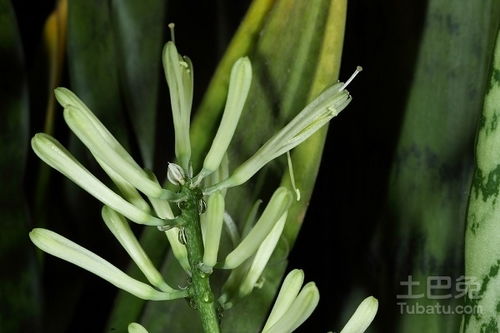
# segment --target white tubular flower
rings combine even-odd
[[[187,293],[183,291],[162,292],[157,290],[146,284],[132,278],[116,267],[107,261],[88,250],[58,234],[46,229],[39,228],[35,228],[29,234],[31,241],[41,250],[59,258],[74,264],[104,279],[117,287],[126,291],[134,295],[139,298],[147,300],[169,300],[186,297]]]
[[[148,213],[152,210],[150,206],[139,193],[131,184],[118,174],[105,163],[99,159],[95,158],[97,162],[110,178],[116,186],[124,198],[138,208]]]
[[[135,163],[131,163],[125,158],[111,147],[102,136],[97,127],[95,127],[90,117],[79,108],[72,106],[67,106],[64,111],[64,117],[66,122],[71,129],[96,158],[103,162],[131,184],[145,194],[152,197],[161,197],[165,190],[160,186],[149,179],[143,170]]]
[[[32,148],[37,155],[41,159],[50,166],[63,174],[87,192],[106,205],[112,208],[132,221],[141,224],[159,226],[166,224],[163,220],[152,216],[136,207],[111,190],[101,182],[83,166],[54,138],[44,133],[38,133],[33,137],[31,142]]]
[[[64,108],[71,106],[76,107],[80,111],[84,113],[90,120],[99,133],[106,143],[108,145],[116,152],[119,154],[131,164],[137,168],[141,168],[140,167],[124,148],[109,131],[87,106],[71,91],[67,88],[59,87],[54,90],[56,98],[60,104]]]
[[[340,333],[363,333],[369,326],[375,317],[378,309],[378,300],[371,295],[363,300],[357,308],[355,312],[344,327]]]
[[[208,204],[206,214],[206,233],[204,245],[204,249],[203,264],[207,267],[212,268],[217,263],[217,259],[223,222],[225,204],[223,195],[219,192],[216,192],[210,196],[208,200]]]
[[[178,235],[179,229],[175,227],[170,229],[165,232],[171,247],[173,253],[177,260],[186,272],[190,275],[190,268],[187,256],[187,251],[185,245],[180,243]],[[149,198],[150,201],[157,215],[158,216],[163,219],[174,219],[175,217],[167,200],[160,199],[154,198]],[[157,179],[153,172],[149,170],[145,170],[149,178],[159,184]]]
[[[234,250],[228,254],[224,262],[223,267],[225,269],[234,269],[255,253],[255,252],[280,218],[286,211],[290,205],[292,200],[292,196],[289,190],[283,187],[279,187],[274,193],[267,206],[255,225],[252,229]]]
[[[174,291],[174,289],[168,285],[153,264],[150,259],[144,251],[142,247],[130,228],[126,220],[119,214],[105,205],[102,209],[102,217],[106,225],[143,273],[149,282],[154,286],[163,291]]]
[[[302,287],[304,280],[304,274],[303,270],[298,269],[294,269],[288,274],[283,282],[276,300],[269,316],[263,329],[263,331],[267,330],[277,322],[286,312],[296,298],[300,291]]]
[[[239,297],[243,297],[251,293],[265,268],[278,242],[283,231],[287,216],[287,212],[285,212],[278,221],[259,247],[253,259],[246,276],[240,286],[239,291]]]
[[[218,169],[230,143],[234,134],[251,85],[252,75],[252,71],[251,64],[248,58],[244,57],[237,60],[233,65],[230,78],[228,94],[224,112],[217,132],[210,149],[205,158],[202,169],[198,177],[203,178]]]
[[[284,307],[284,303],[281,302],[279,312],[284,314],[279,319],[275,319],[275,323],[271,325],[266,324],[262,332],[265,333],[287,333],[292,332],[296,329],[306,320],[307,320],[316,307],[319,301],[319,292],[314,282],[310,282],[305,285],[297,296],[285,310]],[[285,290],[283,285],[280,291],[280,295],[288,292]],[[297,286],[293,286],[292,295],[295,291]],[[288,302],[291,300],[285,300]]]
[[[148,331],[141,325],[137,323],[133,322],[128,325],[128,333],[148,333]]]
[[[356,71],[346,83],[339,82],[326,90],[312,102],[308,105],[283,128],[263,145],[255,154],[237,168],[229,178],[222,182],[206,189],[203,193],[208,194],[216,190],[240,185],[244,183],[269,162],[294,148],[307,139],[341,112],[350,102],[351,98],[348,92],[345,88],[361,70],[359,66]]]
[[[188,173],[191,154],[190,138],[189,134],[190,128],[190,119],[193,95],[193,67],[189,58],[180,56],[174,43],[170,41],[165,46],[163,50],[163,62],[165,74],[169,89],[170,94],[175,136],[175,151],[177,159],[186,173]]]

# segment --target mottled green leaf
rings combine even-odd
[[[470,195],[466,229],[465,248],[465,276],[476,278],[470,284],[473,289],[467,300],[467,304],[474,306],[477,313],[465,315],[464,326],[464,332],[477,332],[481,331],[496,332],[500,330],[498,323],[500,319],[500,279],[498,275],[500,264],[500,211],[499,207],[500,175],[500,128],[498,122],[500,115],[500,32],[497,36],[495,51],[488,90],[485,97],[476,146],[476,167]],[[489,327],[487,331],[484,327]]]
[[[454,294],[455,282],[463,273],[463,236],[468,187],[471,181],[473,160],[472,149],[476,124],[481,108],[494,34],[497,28],[500,10],[496,1],[474,1],[470,2],[439,0],[430,0],[425,7],[426,11],[414,71],[402,122],[401,132],[391,173],[389,185],[388,210],[386,222],[381,229],[381,240],[391,248],[389,255],[395,255],[395,261],[388,261],[389,265],[396,265],[388,270],[396,272],[396,276],[380,281],[385,287],[388,281],[394,281],[393,288],[385,289],[387,307],[380,312],[395,313],[398,308],[396,303],[405,301],[409,304],[434,305],[438,302],[452,309],[463,301],[453,297],[438,301],[427,293],[426,285],[430,276],[448,276],[453,284],[448,291]],[[460,325],[460,315],[450,315],[430,314],[421,316],[399,313],[389,317],[396,321],[391,324],[397,332],[456,332]],[[396,299],[396,294],[405,294],[409,290],[398,282],[408,280],[408,274],[421,285],[413,288],[413,293],[425,293],[420,299]]]
[[[29,229],[27,212],[23,186],[23,180],[27,153],[29,104],[27,84],[23,53],[15,15],[9,0],[0,0],[0,71],[1,75],[0,84],[0,110],[2,114],[2,119],[0,127],[0,149],[2,153],[0,160],[0,168],[2,176],[2,190],[0,194],[0,224],[2,232],[0,238],[0,256],[3,267],[0,276],[0,293],[2,300],[2,311],[0,311],[0,332],[32,332],[39,328],[40,322],[41,302],[34,250],[29,245],[28,233]]]

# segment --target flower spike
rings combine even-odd
[[[157,290],[146,284],[132,278],[116,267],[107,261],[88,250],[60,235],[47,229],[35,228],[29,234],[31,241],[41,250],[59,258],[74,264],[103,278],[117,287],[126,291],[141,299],[150,300],[169,300],[186,297],[187,293],[183,291],[162,292]]]

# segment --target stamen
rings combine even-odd
[[[362,71],[362,67],[358,65],[355,71],[347,81],[343,84],[339,90],[340,91],[344,90],[357,75]]]
[[[169,23],[168,26],[169,30],[170,29],[171,36],[171,40],[175,45],[175,24],[173,23]]]

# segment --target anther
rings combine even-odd
[[[170,29],[171,36],[171,40],[175,45],[175,24],[173,23],[169,23],[168,26],[169,30]]]

